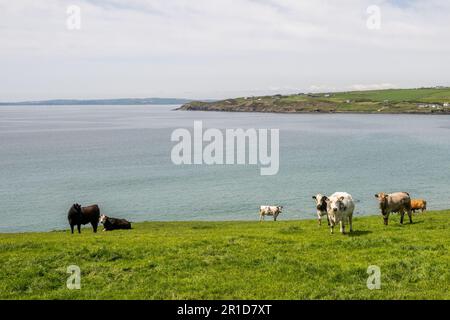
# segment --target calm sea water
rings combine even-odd
[[[172,111],[176,106],[17,106],[13,107],[0,107],[0,232],[50,230],[67,228],[67,210],[74,201],[84,204],[98,203],[107,215],[126,218],[132,221],[159,220],[258,220],[258,207],[262,204],[282,204],[286,208],[280,219],[315,218],[315,209],[311,196],[319,192],[329,194],[335,191],[348,191],[357,201],[357,215],[374,214],[378,212],[374,194],[381,191],[409,191],[413,197],[423,197],[429,201],[429,209],[450,209],[450,116],[392,115],[305,115],[197,112]],[[192,130],[194,120],[203,120],[204,127],[227,128],[280,128],[280,170],[276,176],[260,176],[258,166],[174,166],[169,157],[174,143],[169,140],[173,129],[183,127]]]

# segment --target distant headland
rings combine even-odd
[[[217,101],[193,101],[184,104],[177,110],[211,111],[250,112],[295,113],[358,113],[391,114],[450,114],[450,87],[433,87],[429,88],[405,89],[396,89],[361,91],[314,93],[302,93],[287,95],[255,96],[235,98]]]

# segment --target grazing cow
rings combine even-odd
[[[327,202],[328,198],[325,196],[321,194],[318,194],[312,197],[315,200],[316,204],[317,214],[318,220],[318,224],[321,225],[322,216],[326,216],[327,217],[328,225],[329,227],[330,224],[327,212]]]
[[[68,214],[68,219],[71,229],[71,233],[74,234],[74,226],[76,225],[79,233],[81,233],[81,226],[86,224],[91,223],[94,232],[96,234],[99,221],[100,214],[100,210],[98,205],[93,205],[85,207],[82,207],[78,204],[73,204],[71,208],[69,209]]]
[[[401,216],[400,223],[403,224],[404,217],[405,211],[407,212],[409,217],[410,223],[412,223],[411,202],[410,195],[406,192],[398,192],[390,194],[380,193],[376,194],[375,197],[378,198],[379,202],[380,209],[383,216],[385,226],[388,225],[389,214],[395,212],[399,212]]]
[[[104,228],[103,231],[109,231],[119,229],[131,229],[131,223],[128,221],[124,219],[120,219],[107,217],[107,216],[102,214],[100,218],[99,222],[103,224]]]
[[[351,232],[353,231],[352,224],[352,219],[355,206],[353,199],[351,195],[345,192],[336,192],[328,198],[327,203],[327,208],[328,218],[330,222],[330,232],[333,233],[334,226],[339,223],[340,225],[340,232],[345,235],[345,224],[348,220],[350,231]]]
[[[421,210],[422,214],[427,208],[427,201],[422,199],[412,199],[411,202],[411,209],[414,214],[416,210]]]
[[[283,208],[283,206],[260,206],[260,212],[259,210],[260,217],[260,221],[265,220],[265,216],[273,216],[274,218],[274,220],[275,222],[278,216],[281,212]]]

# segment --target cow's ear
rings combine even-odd
[[[330,200],[328,197],[324,196],[323,198],[327,203],[331,201]]]
[[[376,196],[374,197],[379,198],[379,195],[377,194],[374,195]]]
[[[345,199],[342,195],[339,199],[342,201]]]
[[[318,198],[316,196],[312,196],[312,199],[316,200]]]

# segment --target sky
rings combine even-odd
[[[445,85],[450,87],[450,1],[446,0],[214,0],[13,0],[0,0],[0,101],[13,101],[69,98],[80,99],[134,97],[170,97],[200,99],[258,95],[265,94],[399,88]]]

